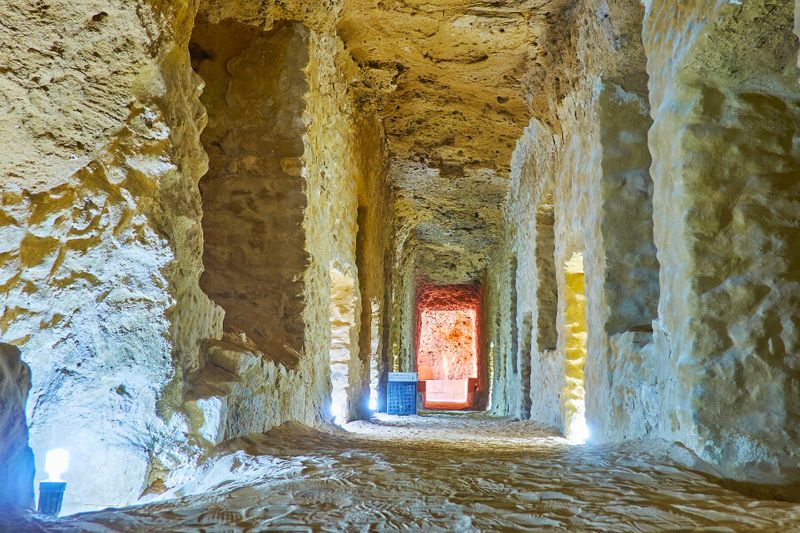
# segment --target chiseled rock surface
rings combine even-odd
[[[305,70],[309,60],[309,31],[300,23],[283,24],[267,32],[229,20],[219,24],[211,24],[199,19],[194,28],[190,48],[194,68],[206,83],[200,99],[208,114],[208,124],[200,136],[209,159],[209,170],[200,181],[203,211],[204,271],[201,277],[201,289],[225,310],[224,329],[244,339],[244,344],[287,366],[294,366],[303,352],[304,330],[303,274],[308,263],[302,224],[306,201],[303,172],[305,94],[309,91]],[[253,312],[261,308],[270,312]]]
[[[47,449],[64,446],[73,453],[65,511],[132,503],[147,489],[157,492],[171,469],[190,463],[210,445],[291,420],[313,425],[329,420],[332,335],[341,365],[347,365],[347,419],[364,415],[370,356],[380,369],[413,367],[414,294],[420,278],[441,284],[484,281],[486,328],[484,351],[494,355],[494,411],[530,416],[564,428],[564,313],[554,303],[565,298],[564,263],[578,251],[584,260],[587,317],[586,410],[597,437],[606,440],[654,436],[680,441],[731,477],[778,481],[800,475],[798,460],[798,221],[798,81],[791,2],[688,2],[679,9],[669,0],[509,1],[444,0],[441,9],[427,2],[209,0],[205,2],[19,0],[3,10],[5,31],[0,39],[0,340],[19,346],[31,370],[30,441],[40,467]],[[209,78],[204,97],[213,120],[204,138],[203,79],[192,70],[190,39],[197,14],[211,25],[240,24],[264,34],[291,26],[305,53],[291,71],[290,91],[249,84],[270,60],[255,48],[216,68],[224,75],[241,75],[244,83],[223,87]],[[273,248],[292,245],[292,293],[266,297],[242,282],[253,270],[227,271],[217,257],[285,258]],[[247,199],[216,187],[219,176],[243,178],[281,140],[291,146],[271,155],[272,174],[301,185],[303,199],[259,202],[274,191],[253,186]],[[223,230],[237,219],[207,212],[208,244],[229,249],[204,255],[203,188],[206,200],[247,214],[258,232],[279,218],[290,228],[278,242],[228,238]],[[260,346],[237,342],[237,324],[261,313],[291,315],[289,357]],[[233,104],[237,112],[280,131],[245,150],[219,118]],[[286,112],[273,117],[265,102],[273,92],[292,97]],[[200,285],[204,256],[223,281]],[[332,292],[331,267],[348,276],[348,289]],[[331,329],[331,308],[347,308],[347,320]],[[257,295],[253,310],[230,308]],[[529,371],[522,362],[529,348],[534,354]]]
[[[565,337],[560,316],[543,316],[539,293],[543,283],[557,284],[560,301],[564,295],[563,263],[575,250],[584,253],[589,350],[585,366],[586,409],[593,436],[599,440],[657,437],[682,442],[722,476],[767,483],[798,480],[797,433],[798,272],[797,231],[799,157],[796,130],[800,122],[796,40],[793,34],[793,6],[788,2],[696,2],[677,10],[673,2],[653,1],[644,4],[623,1],[586,3],[586,22],[571,40],[580,61],[566,78],[574,81],[563,99],[554,98],[558,128],[548,127],[544,117],[535,117],[515,152],[504,236],[487,277],[487,313],[500,312],[500,322],[488,326],[495,353],[504,354],[495,365],[497,411],[514,413],[524,391],[512,374],[511,320],[520,325],[526,312],[535,312],[534,328],[557,324],[560,338]],[[563,354],[540,346],[532,352],[533,419],[565,427],[558,401],[565,383]],[[554,277],[528,245],[544,227],[534,219],[554,206]],[[516,317],[509,316],[512,290],[519,294]],[[633,27],[643,23],[643,41],[635,42]],[[519,256],[516,279],[508,266],[513,255]]]
[[[473,168],[507,169],[516,139],[527,121],[529,111],[523,89],[530,64],[527,60],[538,51],[537,37],[549,30],[560,0],[543,7],[530,0],[509,0],[505,2],[476,2],[469,0],[378,2],[370,0],[344,0],[338,27],[339,34],[348,45],[348,51],[364,71],[364,97],[380,104],[392,153],[402,159],[435,166],[439,161]]]
[[[149,475],[194,453],[185,438],[186,421],[179,412],[183,377],[197,367],[199,341],[215,335],[222,319],[218,309],[197,287],[201,266],[200,203],[196,183],[207,164],[198,139],[205,118],[198,99],[201,83],[191,72],[187,49],[193,15],[185,5],[130,0],[113,5],[89,0],[82,2],[18,2],[3,11],[12,33],[4,32],[3,57],[11,61],[0,69],[4,109],[9,121],[2,123],[0,137],[14,145],[3,148],[0,217],[0,339],[19,345],[31,370],[32,386],[28,408],[31,444],[41,473],[46,450],[61,447],[71,451],[71,466],[64,478],[71,484],[63,505],[66,512],[131,503],[140,496]]]
[[[309,401],[315,393],[312,387],[320,385],[308,378],[315,374],[311,360],[301,361],[297,367],[289,369],[283,365],[265,359],[262,354],[244,351],[239,344],[223,340],[210,342],[206,351],[208,360],[206,365],[196,378],[196,382],[188,394],[185,409],[189,417],[192,434],[208,446],[215,446],[226,440],[245,435],[262,432],[288,421],[299,421],[313,425],[321,416],[315,403]]]
[[[565,264],[577,253],[583,255],[587,317],[586,410],[594,420],[596,437],[609,417],[608,405],[614,395],[603,381],[613,363],[609,348],[609,336],[632,327],[649,327],[657,298],[657,272],[649,204],[651,193],[646,137],[649,124],[645,80],[645,59],[640,34],[644,10],[639,2],[587,2],[561,15],[570,21],[557,43],[563,60],[557,70],[562,82],[547,89],[551,105],[547,113],[537,112],[519,140],[512,158],[511,182],[501,225],[503,235],[486,278],[487,303],[500,320],[489,324],[488,334],[495,353],[500,355],[495,363],[496,405],[497,412],[526,414],[528,404],[532,419],[566,430],[569,415],[564,398],[570,396],[566,366],[566,302],[568,294]],[[531,358],[529,383],[525,365],[515,363]],[[614,428],[620,421],[609,421]]]
[[[648,140],[653,157],[655,239],[662,268],[657,346],[664,348],[655,358],[667,361],[679,384],[674,397],[670,398],[675,414],[667,430],[728,476],[774,483],[800,478],[800,458],[797,454],[800,423],[800,312],[800,261],[799,248],[800,149],[797,132],[800,121],[800,91],[796,64],[798,45],[793,30],[794,7],[791,2],[717,2],[699,3],[677,13],[668,2],[652,2],[644,27],[654,124]]]
[[[23,509],[32,507],[34,503],[33,481],[34,475],[33,453],[28,444],[28,430],[25,413],[25,408],[30,386],[30,372],[26,364],[22,362],[19,348],[0,342],[0,436],[0,466],[0,507],[7,507]]]
[[[158,0],[126,0],[111,7],[96,0],[39,2],[23,0],[3,11],[10,31],[0,36],[3,62],[0,68],[1,143],[0,266],[0,339],[21,346],[33,381],[28,414],[39,469],[47,449],[64,446],[72,455],[65,512],[132,503],[146,490],[158,492],[168,471],[192,462],[210,442],[272,427],[289,419],[313,425],[330,419],[330,265],[352,274],[354,332],[364,323],[373,332],[374,308],[383,302],[383,259],[388,235],[384,134],[375,114],[354,105],[348,88],[361,74],[334,31],[339,2],[169,2]],[[260,201],[261,188],[244,205],[292,227],[278,242],[261,242],[261,257],[279,262],[278,246],[293,250],[292,293],[284,299],[300,299],[303,305],[282,305],[279,294],[267,299],[244,283],[251,272],[229,272],[230,296],[217,283],[199,283],[204,268],[204,201],[216,206],[231,198],[213,187],[216,177],[245,174],[282,134],[291,134],[291,151],[276,154],[272,171],[295,180],[309,202],[295,202],[290,217],[281,212],[280,190],[272,203]],[[225,139],[220,106],[209,105],[210,120],[201,102],[204,80],[191,69],[190,40],[197,15],[213,25],[232,18],[256,33],[268,33],[289,21],[309,53],[291,65],[298,83],[285,92],[290,112],[270,116],[268,90],[250,91],[247,76],[259,76],[265,61],[286,61],[288,57],[251,50],[226,67],[243,82],[231,88],[208,82],[204,102],[232,104],[239,113],[273,120],[274,135],[242,154],[230,148],[244,139]],[[223,317],[228,310],[235,335],[237,321],[275,315],[285,322],[291,356],[245,342],[232,352],[244,362],[224,394],[200,394],[205,385],[216,386],[210,346],[223,341]],[[364,416],[374,338],[354,333],[350,351],[348,418]],[[257,244],[209,230],[209,244],[231,249],[205,255],[211,275],[225,269],[215,258],[247,256]],[[201,397],[220,399],[203,418],[185,407]],[[258,301],[249,310],[226,309],[245,292]],[[215,208],[205,222],[229,227],[236,219],[218,219]],[[199,185],[210,166],[212,171],[202,198]],[[356,275],[356,253],[364,268]],[[208,149],[219,140],[225,149]],[[200,132],[212,121],[204,140]]]

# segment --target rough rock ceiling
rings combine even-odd
[[[389,177],[395,189],[396,230],[401,239],[407,239],[409,251],[414,254],[416,267],[422,276],[430,282],[444,284],[473,282],[480,279],[487,253],[493,246],[500,231],[500,211],[507,189],[507,180],[490,170],[467,170],[462,173],[452,173],[446,169],[433,169],[419,163],[398,164],[394,163]]]
[[[414,160],[463,164],[473,168],[507,169],[515,142],[528,119],[528,107],[522,90],[532,42],[532,18],[548,0],[346,0],[340,18],[338,29],[352,56],[366,71],[366,85],[378,93],[392,152],[397,156]]]
[[[364,87],[359,90],[365,102],[374,103],[382,115],[391,153],[399,231],[406,231],[417,256],[416,264],[425,278],[443,283],[462,283],[476,280],[484,266],[487,253],[495,243],[512,152],[530,117],[531,108],[526,97],[532,70],[542,66],[542,57],[547,57],[545,38],[566,0],[344,0],[337,31],[364,74]]]

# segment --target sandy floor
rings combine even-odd
[[[185,496],[128,508],[76,515],[51,522],[19,521],[5,526],[13,531],[206,531],[210,532],[265,531],[614,531],[800,531],[800,505],[773,500],[756,500],[722,488],[706,477],[686,469],[670,458],[676,450],[653,444],[610,447],[574,446],[530,424],[472,415],[437,414],[411,417],[388,417],[347,425],[348,433],[336,431],[316,432],[295,426],[232,443],[232,449],[243,446],[245,450],[210,461],[179,490],[163,496]]]

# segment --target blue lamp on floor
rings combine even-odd
[[[68,470],[69,456],[69,451],[59,448],[47,452],[45,460],[45,470],[48,475],[47,480],[40,482],[39,491],[38,512],[46,515],[56,516],[60,513],[66,488],[67,483],[61,479],[61,475]]]

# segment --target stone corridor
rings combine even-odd
[[[774,500],[759,500],[719,486],[715,481],[680,464],[690,454],[665,443],[631,443],[619,446],[570,446],[563,438],[532,423],[489,417],[484,414],[440,414],[429,412],[422,416],[400,417],[382,415],[372,420],[348,423],[342,431],[287,427],[229,443],[230,450],[241,450],[209,460],[188,484],[171,495],[178,499],[78,515],[64,519],[16,524],[22,531],[71,532],[167,531],[171,532],[308,531],[578,531],[651,532],[674,531],[797,531],[800,523],[800,505]],[[180,497],[181,490],[196,494]]]
[[[0,516],[9,533],[32,531],[665,531],[800,531],[800,0],[0,0]]]

